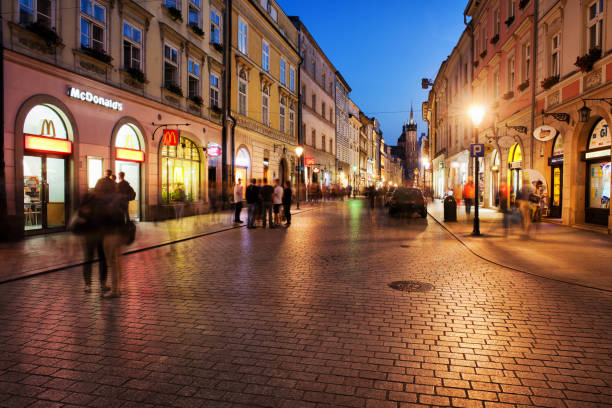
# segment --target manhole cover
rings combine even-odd
[[[424,292],[429,291],[434,289],[434,286],[432,284],[416,281],[395,281],[388,284],[392,289],[409,292]]]

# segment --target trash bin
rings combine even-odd
[[[443,203],[444,209],[444,221],[447,222],[453,221],[456,222],[457,220],[457,202],[453,196],[450,195],[445,198]]]

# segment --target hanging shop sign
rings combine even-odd
[[[309,158],[305,158],[305,165],[307,166],[314,165],[316,164],[316,160],[313,158],[307,157]]]
[[[97,95],[89,91],[80,89],[75,87],[68,87],[68,96],[74,99],[77,99],[114,110],[121,111],[123,110],[123,104],[120,102],[103,96]]]
[[[162,145],[165,146],[178,146],[179,138],[179,130],[175,129],[163,129],[162,140],[163,140]]]
[[[217,157],[221,155],[222,149],[221,151],[221,146],[218,144],[213,142],[209,142],[207,145],[207,150],[206,150],[209,157]]]
[[[137,162],[145,162],[145,154],[143,151],[131,149],[123,148],[116,148],[116,158],[117,160]]]
[[[319,173],[320,171],[321,170],[317,167],[314,167],[313,170],[314,173]]]
[[[556,136],[557,132],[557,131],[554,127],[547,125],[543,125],[538,127],[533,131],[533,134],[534,138],[540,141],[545,142],[551,140]]]

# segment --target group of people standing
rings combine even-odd
[[[246,199],[248,213],[247,222],[247,228],[252,229],[256,228],[256,223],[260,224],[265,229],[267,225],[271,228],[281,227],[282,217],[285,221],[285,227],[291,226],[291,214],[290,210],[292,201],[292,191],[290,182],[286,181],[283,188],[279,179],[275,179],[273,187],[265,177],[263,180],[252,179],[245,192],[242,184],[242,180],[238,179],[234,189],[234,200],[235,206],[234,223],[244,223],[240,218],[243,199]],[[281,218],[281,205],[283,210]]]
[[[96,253],[99,260],[99,275],[101,291],[101,295],[106,298],[119,297],[121,292],[121,266],[120,259],[123,247],[133,241],[135,233],[135,224],[129,219],[129,201],[134,200],[136,196],[135,192],[125,177],[123,172],[118,173],[118,182],[111,170],[106,170],[106,175],[98,180],[93,190],[87,193],[79,208],[70,221],[69,230],[83,238],[85,261],[83,269],[83,276],[85,283],[85,292],[89,294],[92,290],[92,262]],[[112,285],[107,287],[107,276],[109,266],[111,271]]]

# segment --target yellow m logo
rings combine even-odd
[[[41,136],[45,136],[56,137],[56,133],[54,124],[52,120],[50,120],[44,119],[42,124],[41,135]],[[45,126],[46,128],[46,134],[45,131]]]

